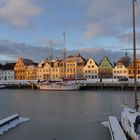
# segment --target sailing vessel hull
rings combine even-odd
[[[129,139],[134,140],[138,140],[140,139],[140,135],[138,131],[140,131],[140,130],[138,130],[139,128],[135,126],[138,125],[136,126],[140,125],[140,124],[136,123],[139,121],[135,121],[138,119],[136,118],[140,116],[140,113],[135,111],[135,109],[132,109],[128,107],[125,105],[123,107],[122,105],[121,118],[121,123],[122,127],[126,134],[129,138]]]
[[[54,91],[66,91],[79,90],[80,88],[81,87],[77,84],[64,84],[60,83],[62,84],[58,83],[55,83],[51,84],[53,83],[49,83],[47,84],[42,84],[38,86],[40,90]]]

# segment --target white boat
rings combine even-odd
[[[80,89],[80,85],[78,83],[74,83],[62,81],[57,81],[59,82],[42,82],[38,84],[38,88],[42,90],[58,91],[67,91],[76,90]]]
[[[123,129],[126,133],[127,137],[132,140],[140,140],[140,112],[137,112],[136,109],[133,109],[125,105],[122,106],[121,117],[121,124]]]
[[[78,90],[82,87],[86,85],[85,84],[84,82],[82,83],[81,84],[78,80],[72,79],[65,79],[66,64],[65,60],[63,63],[63,73],[64,71],[63,79],[58,80],[56,81],[52,81],[50,76],[50,80],[51,81],[39,81],[37,85],[38,88],[42,90],[58,91],[65,91]],[[65,31],[63,35],[64,35],[64,60],[66,59],[66,46],[65,35]],[[50,58],[50,66],[51,68],[52,53],[51,51]],[[51,41],[50,43],[50,49],[51,47]],[[51,75],[51,69],[50,71],[50,75]]]
[[[4,84],[0,84],[0,89],[6,89],[8,87]]]
[[[136,0],[132,0],[133,10],[133,58],[134,64],[133,62],[134,68],[134,90],[135,96],[134,101],[135,99],[135,105],[134,109],[129,107],[126,105],[122,105],[121,116],[121,124],[123,129],[128,137],[128,139],[135,140],[140,140],[140,112],[138,112],[138,109],[139,105],[138,107],[137,92],[137,87],[136,70],[136,45],[135,28],[135,8]]]

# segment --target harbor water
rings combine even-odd
[[[17,112],[21,113],[22,116],[30,118],[31,120],[22,124],[21,124],[5,133],[5,134],[0,136],[1,140],[45,140],[111,140],[110,134],[108,129],[101,125],[101,122],[108,120],[108,115],[116,115],[120,120],[120,113],[121,105],[123,101],[133,107],[133,101],[134,95],[132,91],[100,91],[90,90],[68,91],[51,91],[29,90],[10,90],[6,89],[4,90],[0,90],[0,119],[2,119]],[[138,92],[138,96],[140,95]]]

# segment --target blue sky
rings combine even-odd
[[[132,17],[131,8],[132,0],[108,0],[104,1],[100,0],[1,0],[0,5],[0,60],[17,60],[18,56],[21,56],[32,59],[36,61],[39,61],[48,57],[48,52],[49,40],[52,40],[53,43],[54,55],[60,55],[62,51],[63,45],[63,32],[66,32],[66,46],[69,53],[83,53],[88,57],[92,57],[96,60],[99,55],[101,60],[104,54],[105,55],[112,58],[109,59],[116,59],[124,55],[124,51],[120,49],[127,48],[131,48],[131,33]],[[138,18],[140,14],[140,1],[138,0],[136,5],[137,9],[137,37],[140,38],[139,28],[140,22],[140,18]]]

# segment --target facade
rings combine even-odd
[[[80,54],[76,55],[72,55],[68,56],[65,60],[60,60],[56,59],[51,61],[47,60],[43,61],[38,64],[33,62],[33,61],[28,59],[24,59],[21,57],[18,58],[17,62],[14,67],[14,71],[12,74],[12,71],[7,71],[3,72],[0,65],[1,72],[0,73],[1,77],[0,79],[6,80],[6,79],[25,80],[55,80],[64,78],[73,79],[80,79],[84,78],[89,79],[115,78],[113,79],[125,77],[132,78],[133,78],[134,74],[133,73],[133,66],[132,64],[128,66],[128,65],[131,61],[131,58],[129,58],[126,52],[125,56],[118,60],[116,65],[114,68],[106,55],[100,62],[99,65],[91,58],[90,58],[86,61]],[[140,71],[139,62],[140,60],[137,59],[137,78],[140,78]],[[10,75],[14,75],[15,76],[10,76]],[[8,75],[7,77],[5,76]]]
[[[134,67],[133,62],[132,64],[128,66],[128,77],[131,79],[135,78],[134,77]],[[140,59],[137,58],[136,61],[136,78],[139,79],[140,79]]]
[[[98,66],[96,62],[91,58],[89,58],[84,68],[84,78],[89,79],[97,79],[98,77]]]
[[[51,70],[51,79],[62,79],[63,77],[63,69],[64,71],[63,67],[62,63],[63,65],[62,60],[57,60],[59,59],[52,61]]]
[[[113,67],[111,63],[108,58],[109,57],[104,56],[102,60],[100,61],[99,68],[99,78],[103,79],[101,78],[109,79],[107,78],[112,78],[113,74]]]
[[[32,60],[26,59],[21,58],[23,57],[19,57],[17,62],[15,66],[14,67],[15,75],[15,79],[18,80],[31,80],[33,79],[30,77],[33,77],[28,75],[32,74],[28,71],[34,68],[32,67],[31,69],[31,66],[36,65],[36,62],[35,64]],[[29,68],[27,67],[30,66]],[[34,71],[33,69],[32,71]]]
[[[116,79],[127,77],[128,79],[128,72],[126,67],[120,62],[118,63],[117,64],[113,69],[113,78]]]
[[[59,60],[58,59],[50,61],[47,60],[43,61],[40,63],[39,63],[37,71],[37,79],[40,80],[48,80],[61,79],[62,77],[63,70],[61,65],[60,65],[62,61],[63,60]]]
[[[6,80],[15,80],[15,74],[14,69],[15,63],[5,63],[7,64],[3,65],[3,67],[2,67],[0,72],[1,74],[0,73],[1,78],[0,79],[5,81]]]
[[[37,71],[36,76],[37,74],[37,79],[40,80],[48,79],[49,81],[50,77],[50,65],[48,61],[46,60],[47,61],[43,61],[38,64],[38,67],[36,73]]]
[[[65,76],[67,78],[71,78],[69,79],[74,78],[78,78],[79,79],[84,77],[84,71],[83,71],[86,61],[79,53],[78,55],[72,56],[72,55],[66,58],[66,63],[65,61],[66,65],[66,69]]]
[[[37,78],[36,72],[37,70],[37,65],[34,64],[34,65],[27,66],[26,68],[26,72],[25,79],[28,80],[36,80]]]
[[[43,65],[45,65],[45,62],[43,61],[39,63],[38,66],[37,71],[36,72],[38,73],[36,73],[38,81],[39,80],[43,80]]]

